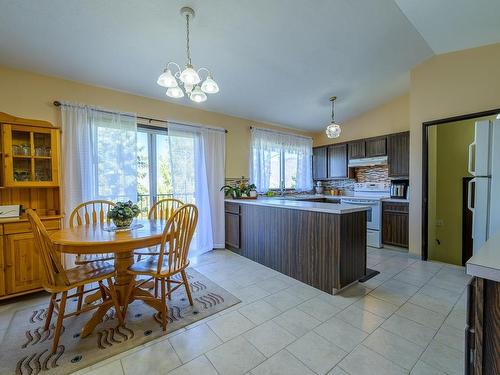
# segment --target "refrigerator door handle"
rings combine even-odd
[[[472,213],[472,228],[475,228],[474,223],[475,218],[475,214],[474,212],[475,210],[473,206],[472,197],[472,187],[474,183],[475,185],[476,179],[474,178],[470,180],[469,179],[468,186],[467,206],[467,207]],[[472,238],[474,237],[474,231],[473,229]]]
[[[473,143],[469,144],[468,149],[468,171],[471,175],[475,176],[475,165],[473,168],[473,150],[475,153],[476,144],[475,140]]]

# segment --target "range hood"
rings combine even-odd
[[[348,161],[348,167],[360,167],[371,166],[386,165],[387,163],[387,156],[379,156],[381,157],[362,158],[356,159],[352,159]]]

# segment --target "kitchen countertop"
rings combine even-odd
[[[407,199],[391,198],[385,198],[381,200],[384,200],[382,201],[392,202],[405,203],[409,203],[409,200]]]
[[[265,198],[260,198],[255,200],[245,199],[240,200],[236,199],[226,199],[225,202],[252,205],[272,207],[318,212],[336,214],[345,214],[354,212],[365,211],[370,208],[367,206],[355,206],[335,203],[312,202],[287,199]]]
[[[500,282],[500,234],[497,234],[491,238],[478,250],[476,255],[472,256],[466,263],[466,270],[467,274],[494,281]]]

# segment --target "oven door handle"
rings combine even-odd
[[[374,206],[378,204],[378,202],[372,201],[363,202],[357,201],[346,200],[342,200],[342,203],[348,204],[359,205],[367,205]]]

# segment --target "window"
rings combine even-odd
[[[311,138],[282,133],[261,129],[253,128],[251,142],[250,179],[257,187],[257,192],[264,193],[269,190],[276,190],[280,189],[303,191],[312,190],[312,142]]]

